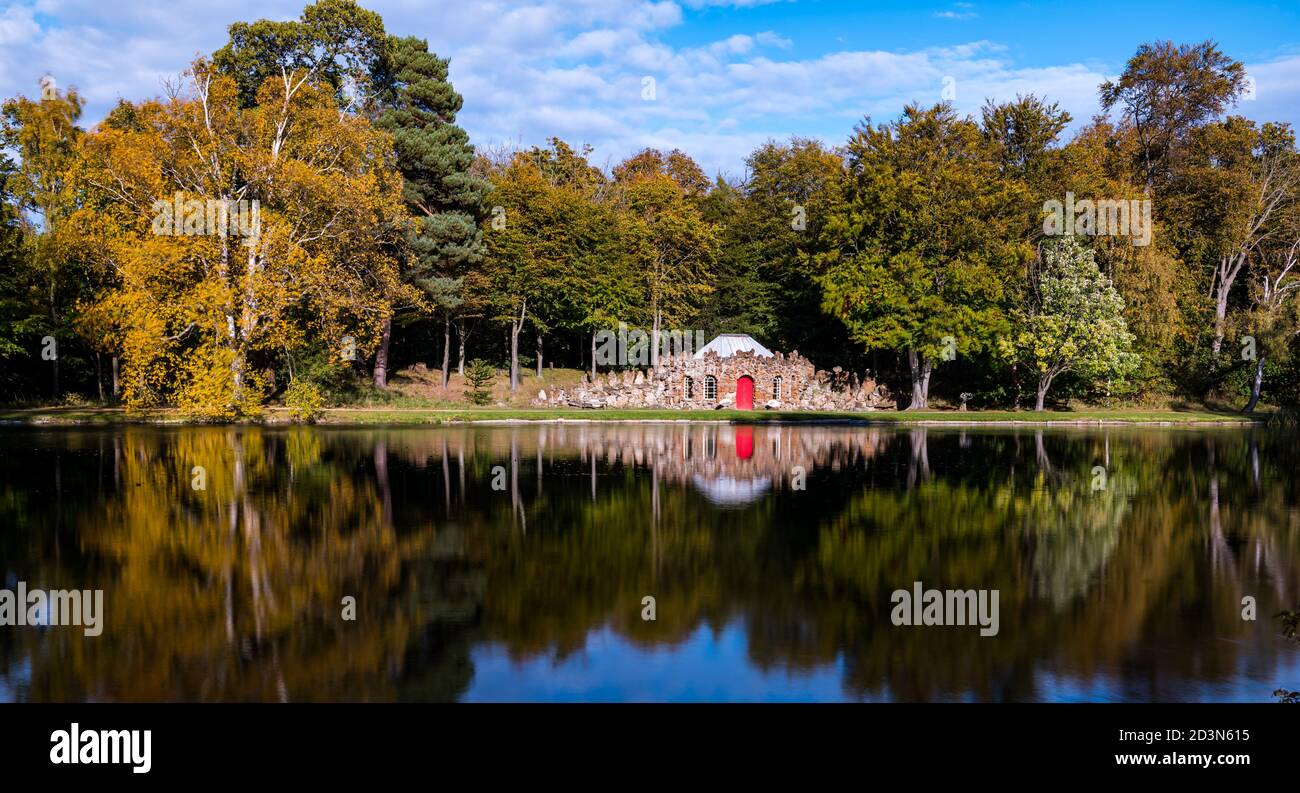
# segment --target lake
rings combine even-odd
[[[386,429],[217,427],[7,428],[0,430],[0,566],[4,589],[103,590],[103,631],[94,637],[73,626],[0,626],[0,701],[1272,701],[1275,688],[1300,689],[1300,645],[1283,639],[1277,612],[1300,604],[1300,450],[1296,434],[1259,428],[919,428],[853,425],[567,424]],[[968,614],[966,624],[897,624],[898,596],[924,590],[995,592],[998,629],[987,636]],[[1254,598],[1254,620],[1242,618],[1245,597]]]

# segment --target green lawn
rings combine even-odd
[[[1164,424],[1215,423],[1239,424],[1265,420],[1266,414],[1248,418],[1239,413],[1195,409],[1179,410],[1091,409],[1071,411],[939,411],[809,412],[775,411],[624,409],[601,410],[526,408],[418,408],[368,407],[329,409],[319,423],[335,425],[368,424],[434,424],[455,422],[576,420],[583,421],[723,421],[744,423],[861,421],[875,423],[1139,423]],[[0,409],[0,423],[41,424],[186,423],[183,416],[171,409],[153,409],[141,415],[129,416],[119,408],[71,407]],[[264,419],[269,423],[287,423],[288,415],[282,408],[269,408]]]

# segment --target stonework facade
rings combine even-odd
[[[895,403],[884,385],[836,368],[830,372],[820,371],[799,353],[762,355],[746,350],[722,357],[712,350],[705,350],[701,356],[678,355],[660,359],[658,368],[598,374],[593,383],[588,376],[575,390],[539,393],[536,404],[598,408],[648,407],[686,409],[741,408],[787,410],[832,410],[855,411],[895,408]]]

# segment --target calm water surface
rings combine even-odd
[[[0,701],[214,700],[776,700],[1215,700],[1270,701],[1277,687],[1300,688],[1300,646],[1283,640],[1275,613],[1300,603],[1300,446],[1295,435],[1252,429],[908,429],[853,426],[752,427],[648,424],[385,429],[225,428],[3,429],[0,433],[0,569],[4,587],[104,590],[104,634],[89,639],[77,628],[0,627]],[[975,627],[895,627],[890,596],[917,581],[929,588],[999,590],[999,633],[983,638]],[[1242,620],[1242,597],[1257,598],[1257,621]],[[656,620],[641,619],[645,596],[656,598]],[[342,619],[344,597],[356,598],[355,620]]]

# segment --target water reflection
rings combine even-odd
[[[134,427],[103,431],[10,429],[0,435],[0,569],[8,586],[105,589],[106,628],[98,639],[67,629],[0,628],[0,700],[956,699],[1270,699],[1275,687],[1300,688],[1300,652],[1280,639],[1273,614],[1300,601],[1300,517],[1295,436],[1252,430],[948,430],[869,427],[636,424],[369,430]],[[915,581],[943,588],[1000,589],[1001,633],[987,639],[968,629],[894,627],[889,621],[890,593]],[[1241,597],[1257,598],[1259,621],[1241,620]],[[657,621],[641,620],[643,596],[657,598]],[[356,620],[341,619],[344,597],[356,598]]]

